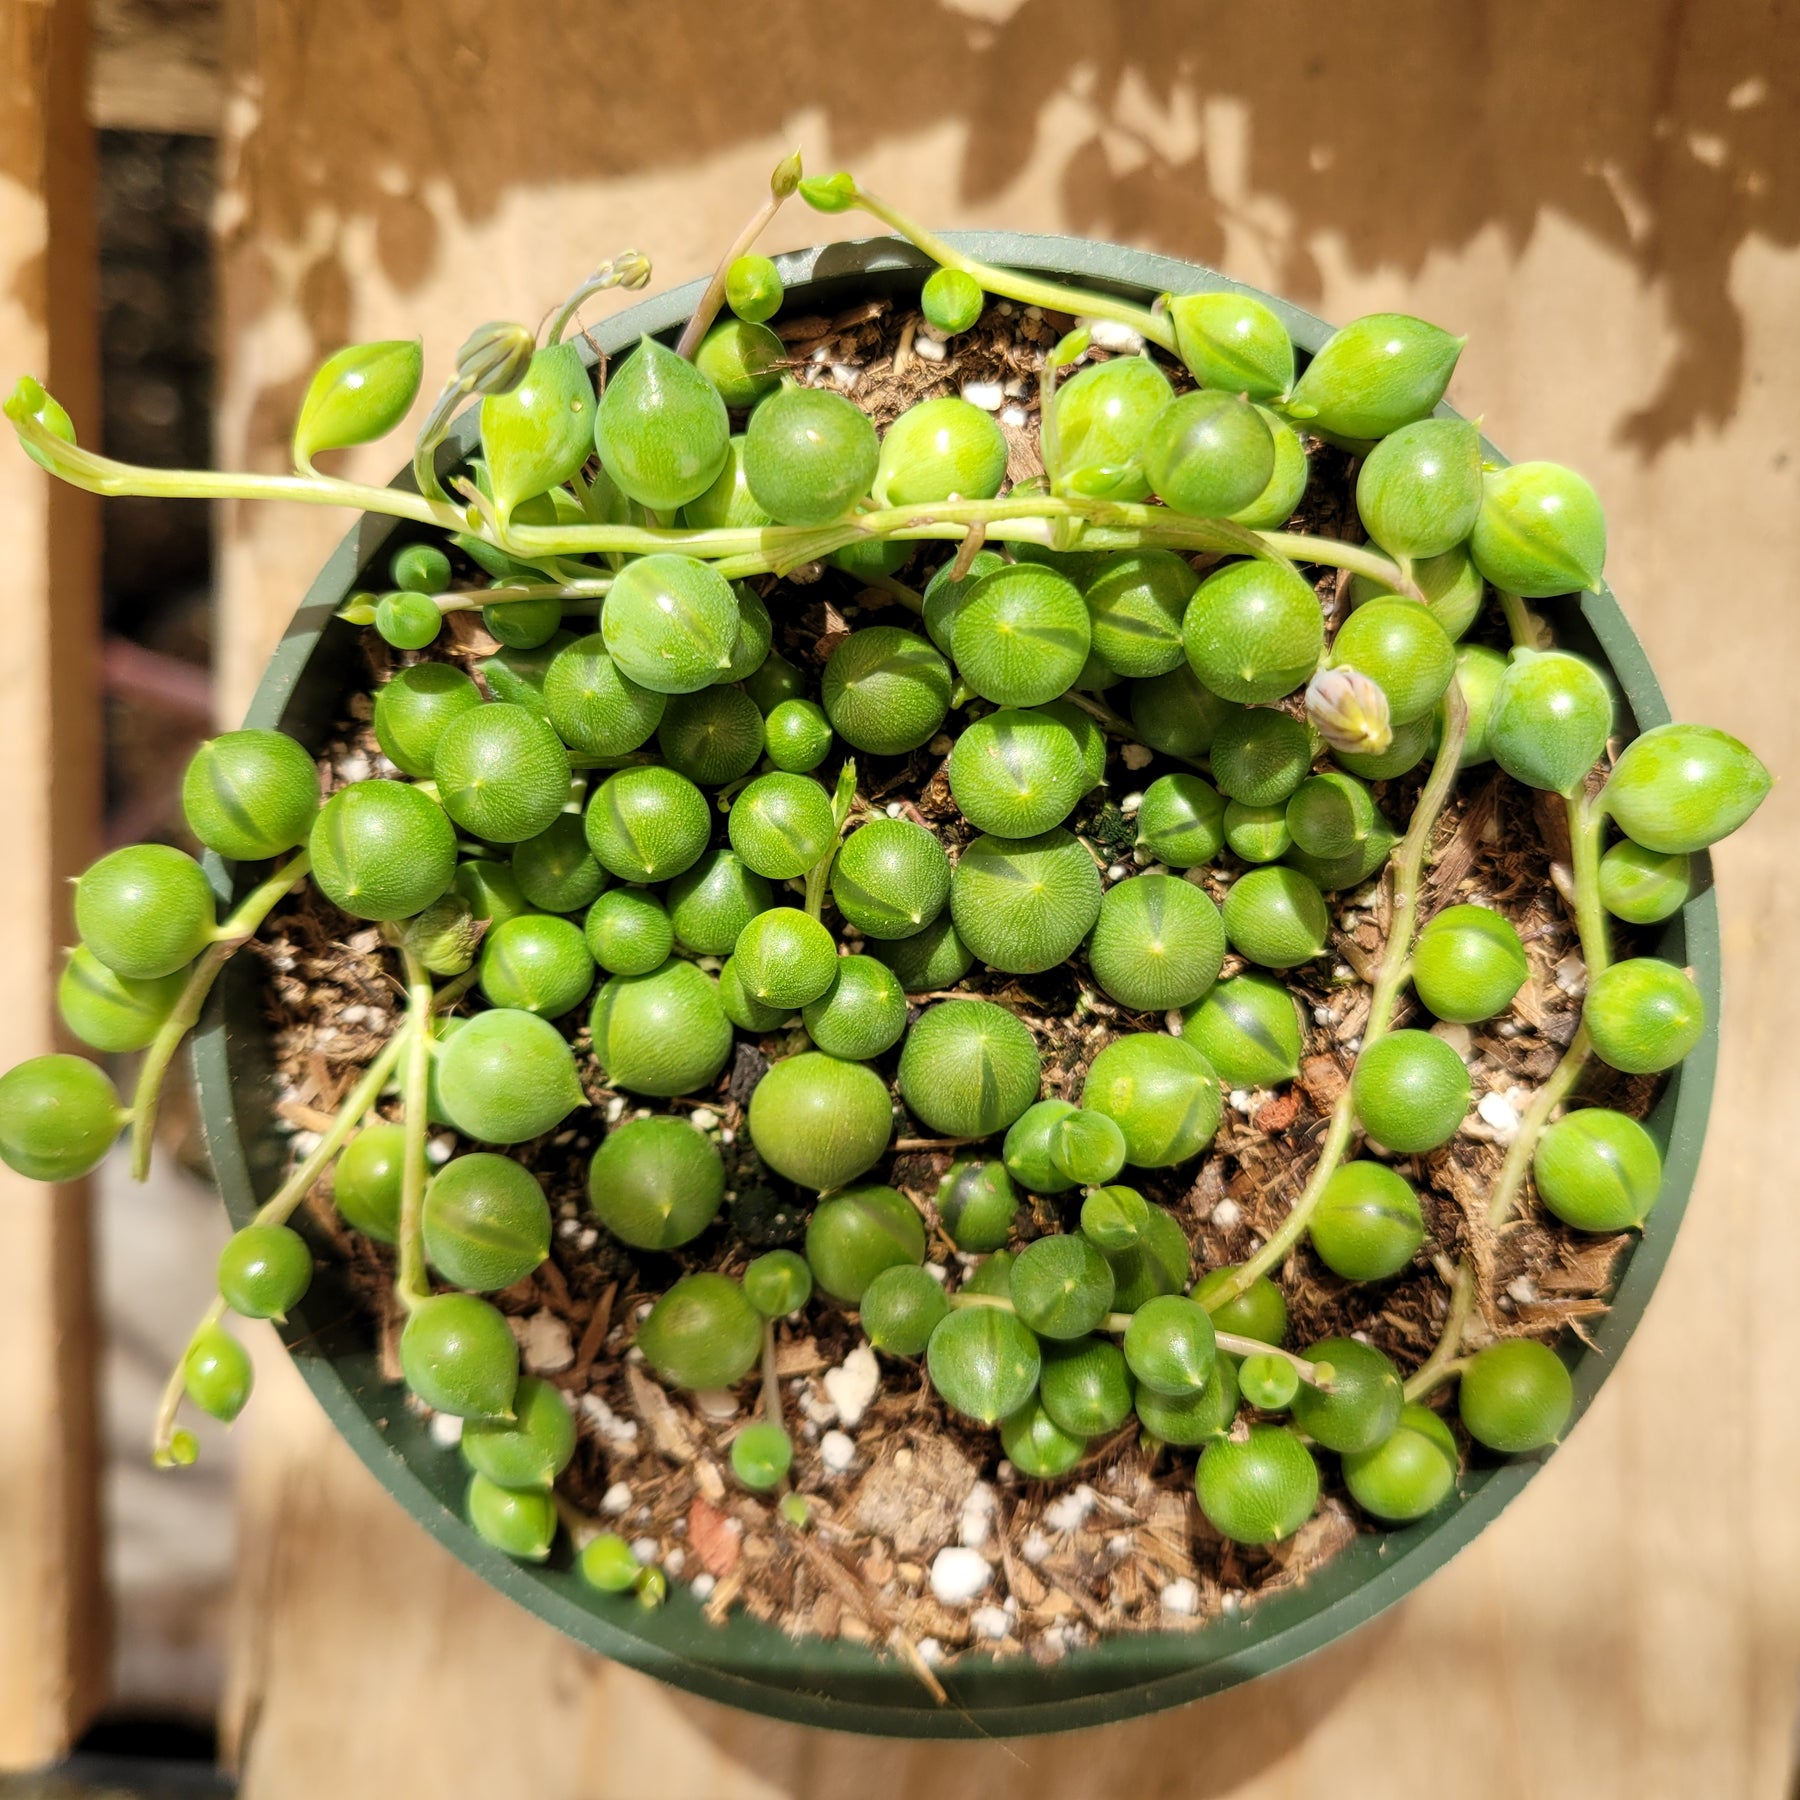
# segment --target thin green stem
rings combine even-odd
[[[748,220],[719,261],[700,300],[683,331],[676,347],[677,354],[691,361],[725,301],[728,275],[731,265],[751,248],[797,186],[801,168],[800,156],[797,150],[779,164],[771,178],[769,196]]]
[[[1540,622],[1530,611],[1521,597],[1503,590],[1497,590],[1505,619],[1515,646],[1531,649],[1547,648],[1551,640]]]
[[[1406,834],[1390,862],[1392,886],[1392,917],[1362,1036],[1363,1052],[1387,1033],[1410,966],[1413,937],[1429,849],[1441,812],[1456,782],[1468,720],[1467,706],[1458,681],[1453,678],[1445,694],[1445,724],[1431,775],[1418,800]],[[1301,1238],[1325,1188],[1350,1146],[1356,1121],[1348,1087],[1335,1104],[1320,1153],[1301,1194],[1276,1232],[1207,1301],[1213,1311],[1247,1291],[1257,1278],[1278,1267]]]
[[[779,1382],[774,1319],[765,1319],[761,1364],[762,1409],[765,1421],[784,1428],[784,1416]]]
[[[1588,1060],[1591,1046],[1586,1029],[1581,1027],[1556,1066],[1533,1097],[1512,1140],[1489,1198],[1488,1224],[1496,1230],[1507,1224],[1535,1154],[1536,1146],[1552,1116],[1573,1089]]]
[[[274,906],[305,876],[311,866],[309,852],[301,849],[256,887],[215,930],[214,940],[193,965],[177,1002],[146,1050],[140,1067],[131,1108],[131,1178],[145,1181],[150,1167],[162,1085],[168,1068],[183,1038],[196,1025],[206,1000],[224,965],[255,933]]]
[[[431,1296],[422,1239],[422,1220],[427,1171],[426,1145],[431,1039],[429,1025],[435,998],[432,976],[411,948],[402,940],[400,948],[404,966],[409,1020],[416,1021],[408,1041],[402,1088],[403,1161],[396,1292],[409,1313]]]
[[[856,767],[853,759],[847,759],[841,771],[832,802],[835,831],[831,847],[807,873],[805,880],[804,910],[813,919],[820,920],[830,875],[845,830],[854,810],[856,798]]]
[[[1600,896],[1600,864],[1604,814],[1580,789],[1565,797],[1571,848],[1571,863],[1577,927],[1590,983],[1611,964],[1611,944],[1607,915]]]
[[[516,583],[489,589],[450,590],[430,596],[441,613],[482,610],[491,605],[504,605],[531,600],[555,598],[570,601],[604,597],[612,584],[612,576],[547,583]]]
[[[1409,569],[1366,546],[1353,545],[1311,535],[1283,532],[1259,533],[1269,549],[1291,561],[1313,563],[1342,568],[1368,577],[1401,596],[1423,603],[1425,599]]]
[[[1459,1262],[1451,1281],[1448,1310],[1438,1342],[1427,1361],[1403,1384],[1404,1398],[1411,1403],[1422,1400],[1461,1368],[1460,1353],[1464,1333],[1473,1308],[1475,1293],[1474,1273],[1466,1257]]]

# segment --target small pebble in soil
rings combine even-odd
[[[1517,1305],[1529,1305],[1537,1302],[1541,1296],[1534,1280],[1528,1275],[1523,1275],[1516,1278],[1508,1285],[1507,1294]]]
[[[1097,1496],[1093,1488],[1084,1483],[1058,1498],[1046,1507],[1043,1516],[1044,1525],[1052,1532],[1065,1533],[1076,1531],[1085,1523],[1095,1508]]]
[[[1587,986],[1587,972],[1585,963],[1577,951],[1570,951],[1555,966],[1553,973],[1557,988],[1574,998],[1585,994]]]
[[[634,1556],[641,1565],[651,1565],[657,1562],[660,1551],[660,1546],[655,1538],[648,1536],[642,1536],[633,1540],[630,1547]]]
[[[1122,321],[1102,318],[1087,322],[1093,346],[1135,356],[1144,349],[1144,340],[1140,332]]]
[[[1120,802],[1120,812],[1127,817],[1136,814],[1141,808],[1145,795],[1140,791],[1134,791],[1126,795]]]
[[[1126,767],[1135,771],[1148,767],[1153,758],[1153,753],[1147,746],[1130,743],[1122,745],[1121,755]]]
[[[1493,1128],[1498,1142],[1507,1143],[1516,1137],[1520,1122],[1519,1115],[1504,1094],[1489,1093],[1482,1096],[1476,1108],[1479,1117]]]
[[[630,1508],[633,1496],[630,1486],[622,1482],[614,1482],[605,1492],[600,1503],[602,1512],[615,1517],[624,1515]]]
[[[1011,1622],[1004,1609],[993,1605],[985,1605],[972,1612],[970,1623],[977,1636],[996,1641],[1005,1637],[1009,1631]]]
[[[942,341],[922,331],[915,337],[913,349],[924,360],[932,362],[943,362],[946,357],[946,346]]]
[[[638,1435],[637,1422],[619,1417],[599,1394],[590,1392],[580,1396],[577,1404],[582,1416],[589,1420],[603,1441],[619,1449],[628,1449],[635,1446]],[[628,1503],[630,1494],[628,1487],[625,1491]]]
[[[708,1132],[716,1128],[720,1124],[719,1116],[709,1108],[701,1107],[694,1109],[688,1116],[689,1122],[697,1131]]]
[[[920,1660],[929,1666],[934,1666],[942,1662],[945,1654],[942,1644],[938,1639],[930,1637],[919,1640],[917,1647]]]
[[[457,1446],[462,1438],[463,1419],[449,1414],[437,1413],[431,1418],[429,1430],[432,1441],[441,1448],[449,1449]]]
[[[930,1582],[932,1593],[941,1605],[952,1606],[966,1604],[986,1589],[992,1579],[992,1569],[979,1552],[962,1546],[948,1546],[938,1552],[931,1565]]]
[[[1015,404],[1010,404],[1001,409],[1000,418],[1003,424],[1014,429],[1023,429],[1027,424],[1029,416],[1024,408]]]
[[[824,1433],[819,1442],[820,1457],[825,1469],[831,1474],[842,1474],[850,1469],[856,1459],[856,1446],[854,1440],[841,1430],[832,1429]]]
[[[1000,383],[991,381],[968,381],[962,384],[961,395],[964,401],[984,411],[997,412],[1004,403],[1005,396]]]
[[[538,1374],[558,1373],[573,1367],[575,1350],[570,1324],[546,1309],[524,1317],[510,1316],[507,1322],[520,1346],[521,1360],[528,1371]]]
[[[729,1389],[702,1389],[693,1392],[692,1397],[694,1404],[703,1417],[716,1421],[726,1421],[736,1417],[739,1410],[738,1401]]]
[[[703,1571],[694,1577],[690,1584],[690,1590],[696,1599],[704,1601],[711,1597],[716,1585],[715,1577],[709,1572]]]
[[[1431,1033],[1449,1045],[1466,1064],[1473,1054],[1473,1037],[1467,1025],[1453,1022],[1439,1021],[1431,1027]]]
[[[1227,1230],[1234,1228],[1241,1222],[1242,1214],[1239,1204],[1233,1199],[1223,1198],[1214,1206],[1211,1216],[1211,1223],[1220,1229]]]
[[[826,1372],[823,1379],[826,1392],[836,1409],[838,1418],[845,1427],[855,1429],[879,1390],[881,1377],[879,1365],[872,1349],[864,1344],[848,1354],[842,1365]]]
[[[670,1550],[664,1560],[664,1566],[670,1577],[679,1576],[686,1563],[686,1552],[678,1547]]]
[[[1021,1555],[1029,1565],[1038,1566],[1047,1560],[1052,1551],[1052,1545],[1044,1533],[1034,1528],[1027,1535],[1021,1547]]]
[[[984,1548],[991,1538],[998,1497],[989,1483],[978,1481],[971,1489],[963,1504],[959,1522],[959,1541],[965,1547],[976,1550]]]
[[[1200,1595],[1196,1583],[1185,1577],[1167,1584],[1161,1591],[1160,1602],[1163,1610],[1172,1615],[1182,1617],[1192,1617],[1199,1611]]]

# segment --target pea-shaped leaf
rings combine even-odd
[[[1533,1174],[1541,1201],[1555,1216],[1579,1230],[1600,1233],[1639,1229],[1661,1194],[1663,1161],[1655,1142],[1641,1124],[1623,1114],[1601,1107],[1585,1107],[1569,1114],[1545,1130],[1534,1155]]]
[[[964,944],[986,963],[1012,973],[1032,973],[1063,963],[1093,927],[1102,903],[1101,881],[1091,855],[1069,831],[1058,828],[1025,839],[981,836],[965,847],[952,875],[950,904],[953,923]]]
[[[1602,795],[1606,810],[1633,841],[1650,851],[1673,854],[1703,849],[1739,828],[1759,806],[1773,784],[1768,770],[1746,745],[1723,731],[1701,725],[1669,724],[1644,732],[1624,749]]]
[[[594,1154],[589,1171],[589,1199],[596,1217],[620,1240],[636,1248],[666,1250],[690,1241],[711,1224],[723,1201],[725,1181],[722,1161],[711,1141],[682,1118],[654,1117],[629,1120],[611,1131]]]
[[[1467,339],[1456,337],[1425,321],[1405,314],[1381,313],[1358,318],[1336,332],[1314,356],[1293,389],[1287,412],[1313,429],[1354,443],[1377,439],[1431,413],[1442,397]]]
[[[666,1097],[692,1092],[715,1079],[731,1053],[732,1030],[721,1003],[718,983],[692,963],[673,959],[639,976],[616,975],[602,986],[589,1016],[594,1053],[611,1084],[643,1095]]]
[[[594,415],[594,445],[613,484],[632,501],[658,512],[672,512],[707,491],[725,464],[730,433],[729,416],[717,389],[695,366],[653,338],[646,338],[610,375]]]
[[[1254,400],[1285,396],[1294,379],[1294,349],[1285,327],[1267,306],[1250,295],[1227,291],[1171,296],[1166,307],[1175,329],[1177,353],[1202,385],[1244,395]]]
[[[1061,1341],[1083,1337],[1100,1325],[1112,1307],[1115,1285],[1111,1270],[1101,1252],[1084,1235],[1073,1233],[1042,1237],[1026,1247],[1016,1258],[1011,1271],[1011,1298],[1019,1318],[1040,1336]]]
[[[989,1425],[1016,1412],[1033,1397],[1042,1363],[1038,1342],[1031,1330],[1011,1312],[986,1305],[953,1310],[934,1329],[928,1346],[927,1364],[932,1384],[950,1407],[967,1417]]]
[[[448,1280],[470,1291],[497,1292],[523,1279],[543,1262],[549,1251],[551,1220],[548,1205],[535,1176],[512,1158],[484,1152],[455,1157],[433,1176],[424,1198],[423,1237],[428,1261]]]
[[[753,1367],[763,1343],[763,1319],[737,1283],[720,1274],[705,1271],[683,1276],[656,1303],[638,1330],[637,1344],[656,1373],[671,1385],[691,1389],[729,1388]]]
[[[805,1187],[820,1190],[839,1188],[869,1170],[884,1153],[893,1129],[892,1105],[885,1082],[869,1067],[814,1051],[775,1062],[753,1091],[748,1112],[750,1135],[760,1157],[776,1172]]]
[[[523,380],[508,392],[483,398],[480,409],[481,442],[493,497],[503,522],[509,521],[518,503],[566,483],[583,466],[593,447],[594,387],[574,343],[559,343],[534,351]]]
[[[1599,758],[1613,729],[1613,697],[1603,677],[1590,661],[1560,651],[1538,652],[1520,649],[1500,678],[1485,722],[1488,752],[1506,773],[1529,786],[1563,794],[1575,792]]]
[[[416,397],[423,371],[422,345],[419,341],[389,340],[348,346],[330,355],[313,376],[296,421],[292,446],[295,463],[305,470],[319,452],[367,443],[386,434],[400,422]]]
[[[1031,1032],[1015,1015],[990,1001],[944,1001],[925,1012],[906,1037],[898,1072],[899,1088],[908,1108],[931,1129],[952,1136],[981,1137],[1009,1126],[1035,1098],[1041,1077],[1041,1060]]]
[[[111,1149],[125,1120],[116,1087],[102,1068],[84,1058],[58,1053],[27,1059],[0,1075],[0,1161],[27,1179],[50,1182],[73,1181],[91,1172]]]
[[[1607,543],[1604,512],[1592,487],[1577,473],[1554,463],[1538,461],[1514,465],[1485,475],[1483,497],[1470,542],[1470,553],[1481,574],[1498,588],[1533,599],[1599,587]]]

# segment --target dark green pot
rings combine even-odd
[[[283,1332],[293,1358],[338,1428],[393,1496],[464,1563],[551,1625],[598,1651],[682,1688],[757,1712],[816,1726],[900,1736],[989,1737],[1086,1727],[1168,1708],[1289,1664],[1359,1626],[1426,1579],[1483,1529],[1538,1471],[1538,1459],[1474,1465],[1450,1508],[1411,1528],[1364,1534],[1308,1582],[1190,1632],[1117,1636],[1048,1666],[971,1654],[943,1674],[952,1704],[938,1707],[900,1660],[845,1643],[793,1639],[740,1613],[714,1629],[680,1583],[659,1611],[590,1591],[570,1568],[565,1545],[547,1567],[522,1567],[479,1541],[460,1516],[466,1474],[457,1452],[438,1447],[379,1370],[368,1329],[340,1277],[324,1272]],[[1640,1241],[1628,1252],[1612,1307],[1593,1327],[1594,1346],[1571,1354],[1579,1413],[1617,1362],[1660,1275],[1685,1208],[1702,1145],[1716,1061],[1720,955],[1715,900],[1707,884],[1665,929],[1658,954],[1695,969],[1711,1021],[1705,1039],[1672,1076],[1648,1125],[1665,1153],[1665,1192]],[[233,1222],[241,1224],[283,1176],[287,1139],[272,1128],[269,1050],[255,963],[232,962],[194,1043],[194,1066],[215,1173]],[[274,656],[244,722],[321,744],[359,667],[356,632],[332,616],[386,549],[397,522],[369,515],[357,524],[317,577]],[[968,234],[953,239],[977,256],[1146,301],[1161,292],[1235,288],[1211,270],[1111,245],[1050,237]],[[832,313],[872,294],[914,298],[931,265],[908,246],[887,239],[833,245],[776,259],[796,312]],[[1550,604],[1559,636],[1609,665],[1639,729],[1670,718],[1643,650],[1609,591]],[[594,334],[613,353],[644,332],[674,332],[700,297],[700,282],[631,307]],[[1320,319],[1265,295],[1304,352],[1316,350],[1330,330]],[[472,416],[447,456],[467,455],[475,439]]]

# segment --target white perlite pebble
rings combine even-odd
[[[1431,1033],[1449,1045],[1465,1063],[1469,1062],[1474,1050],[1473,1037],[1467,1025],[1453,1022],[1439,1021],[1431,1027]]]
[[[1587,968],[1577,952],[1571,951],[1557,963],[1553,972],[1557,987],[1563,992],[1573,997],[1584,995],[1587,989],[1588,981]]]
[[[686,1562],[686,1552],[677,1546],[669,1551],[664,1563],[667,1573],[671,1576],[679,1576]]]
[[[841,1474],[849,1470],[855,1461],[856,1449],[854,1441],[843,1431],[834,1429],[825,1432],[820,1441],[819,1448],[821,1459],[827,1471],[834,1474]]]
[[[713,1594],[716,1584],[714,1576],[708,1572],[703,1571],[696,1575],[690,1584],[690,1590],[696,1599],[707,1600]]]
[[[1510,1141],[1517,1133],[1520,1122],[1519,1116],[1505,1095],[1494,1093],[1483,1094],[1476,1108],[1478,1116],[1491,1127],[1502,1142]]]
[[[605,1111],[606,1120],[610,1124],[617,1123],[622,1117],[626,1107],[626,1103],[622,1096],[615,1095],[607,1104]]]
[[[961,397],[968,403],[988,412],[997,412],[1004,403],[1005,397],[1001,384],[993,381],[966,381],[961,388]]]
[[[1014,429],[1023,429],[1028,421],[1028,415],[1024,408],[1015,404],[1010,404],[1001,409],[1000,418],[1003,424]],[[1013,385],[1008,383],[1009,389]]]
[[[920,1640],[917,1645],[920,1660],[929,1666],[939,1664],[945,1655],[941,1642],[935,1638],[928,1637]]]
[[[639,1563],[646,1566],[654,1564],[658,1560],[660,1546],[655,1538],[644,1536],[633,1540],[630,1547],[634,1556]]]
[[[521,1359],[526,1369],[533,1373],[557,1373],[571,1368],[575,1360],[575,1347],[568,1322],[545,1310],[525,1317],[510,1316],[507,1321],[520,1345]]]
[[[1115,351],[1125,354],[1137,354],[1144,349],[1144,339],[1140,332],[1122,321],[1101,318],[1082,322],[1088,325],[1091,343],[1096,347]]]
[[[959,1525],[959,1541],[965,1547],[978,1550],[984,1547],[990,1539],[997,1505],[997,1497],[991,1484],[978,1481],[968,1494],[962,1508]]]
[[[624,1482],[615,1482],[605,1491],[600,1504],[602,1512],[611,1516],[623,1516],[630,1508],[633,1498],[632,1489]]]
[[[1043,1516],[1045,1526],[1051,1531],[1061,1533],[1073,1532],[1081,1527],[1092,1513],[1097,1502],[1097,1495],[1089,1485],[1081,1484],[1070,1492],[1061,1496],[1047,1507]]]
[[[1241,1222],[1242,1214],[1239,1204],[1230,1198],[1224,1198],[1214,1205],[1210,1222],[1221,1229],[1231,1229]]]
[[[967,1604],[988,1587],[992,1577],[991,1567],[978,1552],[967,1547],[951,1546],[939,1551],[933,1561],[930,1573],[930,1587],[939,1604],[950,1606]]]
[[[1228,1095],[1228,1103],[1233,1110],[1247,1117],[1251,1111],[1253,1104],[1248,1090],[1231,1090]]]
[[[427,1160],[435,1166],[441,1166],[446,1163],[454,1153],[455,1147],[454,1139],[446,1135],[440,1135],[429,1140],[426,1149]]]
[[[438,1447],[447,1449],[456,1447],[460,1443],[463,1427],[463,1419],[449,1414],[437,1413],[431,1419],[429,1429],[431,1439]]]
[[[1140,744],[1128,743],[1122,746],[1121,754],[1126,767],[1135,771],[1147,767],[1153,759],[1153,753],[1149,747]]]
[[[1120,803],[1120,809],[1122,814],[1128,817],[1134,815],[1140,810],[1144,800],[1144,794],[1140,792],[1132,792],[1124,796]]]
[[[635,1448],[639,1429],[636,1421],[624,1419],[615,1414],[602,1397],[590,1392],[579,1397],[577,1404],[581,1416],[590,1422],[604,1442],[621,1449]]]
[[[1026,1562],[1033,1566],[1041,1565],[1051,1554],[1052,1546],[1048,1538],[1041,1531],[1034,1529],[1027,1534],[1021,1548],[1021,1554]]]
[[[864,1344],[848,1354],[842,1365],[825,1373],[823,1381],[827,1393],[837,1410],[838,1417],[844,1426],[853,1429],[858,1425],[880,1387],[880,1368],[873,1350]]]
[[[1540,1295],[1533,1279],[1528,1275],[1521,1275],[1513,1280],[1506,1290],[1509,1298],[1519,1305],[1528,1305],[1539,1301]]]
[[[688,1116],[689,1122],[695,1129],[704,1133],[712,1130],[719,1125],[719,1116],[709,1108],[701,1107],[693,1110]]]
[[[972,1613],[970,1623],[977,1636],[996,1641],[1005,1637],[1009,1632],[1011,1621],[1002,1608],[989,1604],[978,1608]]]
[[[914,352],[924,360],[934,362],[943,362],[946,356],[946,347],[944,342],[930,335],[924,330],[915,336],[913,346]]]
[[[721,1389],[695,1390],[692,1397],[697,1410],[708,1419],[722,1422],[734,1418],[739,1411],[737,1399],[729,1390]]]
[[[1175,1616],[1192,1617],[1198,1612],[1200,1597],[1197,1585],[1190,1579],[1182,1578],[1170,1583],[1161,1590],[1160,1599],[1163,1610]]]

